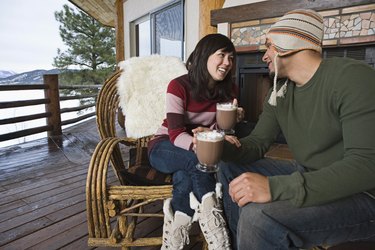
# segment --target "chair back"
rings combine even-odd
[[[97,126],[101,140],[110,137],[116,137],[116,116],[118,108],[119,98],[117,92],[117,88],[116,86],[117,80],[122,71],[118,70],[106,80],[98,94],[97,98],[96,109],[96,116]]]

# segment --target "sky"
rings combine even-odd
[[[71,7],[75,7],[67,0],[0,0],[0,70],[12,71],[19,73],[40,69],[52,69],[53,58],[57,56],[57,49],[67,50],[59,34],[59,22],[55,20],[54,12],[63,10],[63,5],[66,4]]]

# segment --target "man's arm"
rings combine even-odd
[[[240,164],[243,163],[250,163],[255,161],[261,159],[268,150],[271,145],[275,140],[280,131],[280,128],[276,117],[274,112],[274,108],[270,106],[267,102],[270,91],[265,99],[262,114],[261,114],[257,123],[251,134],[245,137],[240,139],[241,148],[236,147],[233,143],[225,143],[224,146],[222,161],[232,161]]]

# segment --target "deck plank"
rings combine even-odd
[[[38,244],[52,237],[62,233],[67,230],[86,221],[86,215],[85,211],[57,223],[50,225],[28,235],[12,242],[6,245],[5,248],[12,249],[22,249],[29,248]],[[66,241],[70,242],[70,239],[66,238]],[[53,249],[58,249],[57,247]]]
[[[17,239],[19,239],[34,232],[51,224],[50,220],[44,217],[37,219],[30,222],[19,227],[14,228],[4,232],[0,233],[0,249],[4,248],[5,249],[11,249],[9,245],[5,245]],[[20,248],[23,249],[25,248]]]
[[[67,230],[61,233],[57,234],[50,238],[29,248],[31,250],[49,249],[60,248],[66,245],[66,238],[70,239],[72,243],[76,240],[78,240],[87,235],[87,225],[84,220],[82,223],[72,227],[69,225]]]

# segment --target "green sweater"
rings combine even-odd
[[[263,111],[255,128],[251,134],[241,140],[242,147],[238,149],[226,142],[223,157],[223,161],[234,161],[238,163],[246,163],[253,162],[263,157],[281,130],[296,161],[310,171],[303,173],[296,172],[290,175],[269,177],[269,184],[273,201],[280,200],[289,200],[296,206],[312,206],[325,203],[362,192],[375,196],[375,70],[369,66],[355,60],[339,58],[323,60],[314,76],[303,87],[297,87],[293,82],[288,84],[287,91],[284,98],[277,97],[277,107],[272,106],[267,103],[269,94],[266,98]]]

